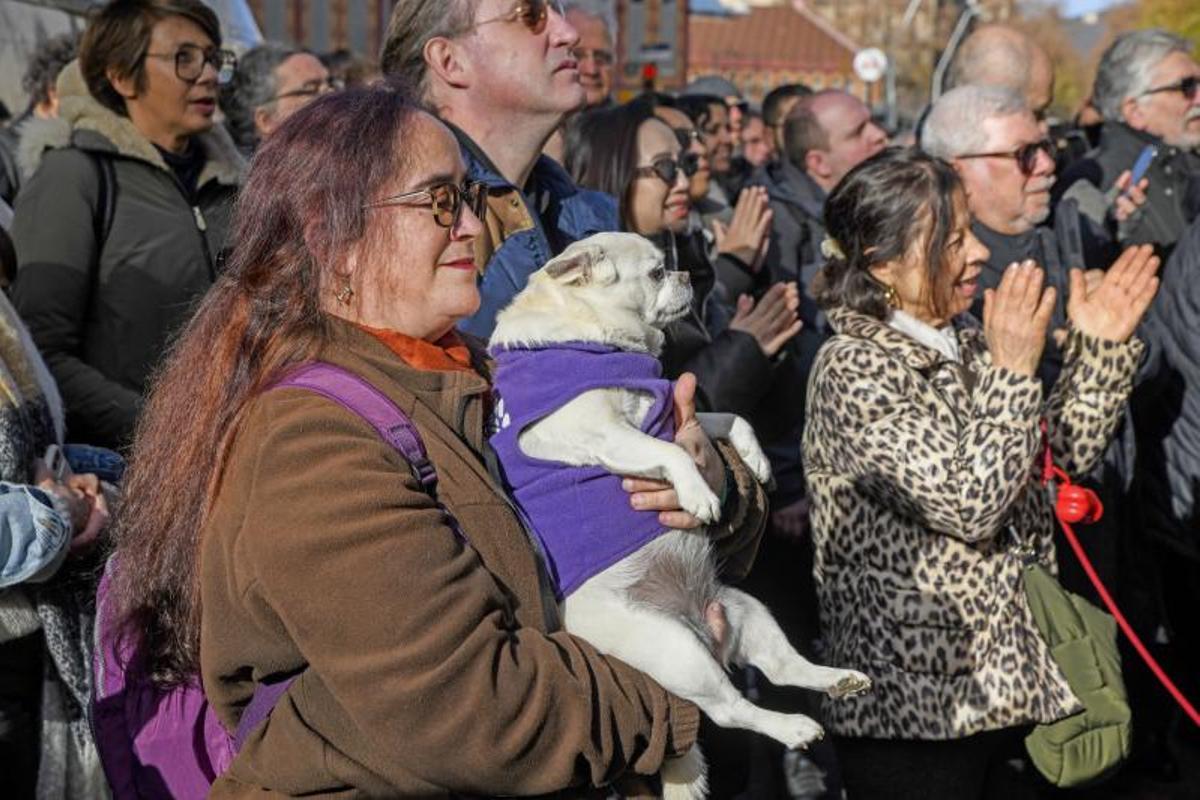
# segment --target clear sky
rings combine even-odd
[[[1063,9],[1066,15],[1070,17],[1079,16],[1088,12],[1101,10],[1114,5],[1118,4],[1121,0],[1059,0],[1059,4]]]

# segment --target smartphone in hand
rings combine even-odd
[[[1130,188],[1138,185],[1143,179],[1158,153],[1157,149],[1152,145],[1147,145],[1140,153],[1131,170],[1131,179],[1129,185]]]

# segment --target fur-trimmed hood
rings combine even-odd
[[[124,157],[141,160],[170,173],[169,168],[154,145],[142,135],[128,118],[115,113],[100,103],[88,92],[77,61],[73,61],[61,71],[57,83],[60,102],[58,118],[46,120],[34,119],[23,125],[17,159],[23,180],[28,180],[37,169],[46,150],[73,146],[81,149],[118,154]],[[198,180],[198,186],[213,181],[234,187],[240,183],[246,164],[223,125],[216,124],[211,130],[196,137],[206,155],[206,162]]]

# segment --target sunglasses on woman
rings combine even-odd
[[[684,153],[678,158],[672,158],[666,157],[655,160],[651,165],[635,168],[635,175],[647,177],[654,176],[658,177],[669,186],[674,186],[680,172],[685,176],[689,178],[695,174],[698,168],[698,157],[693,153]]]
[[[430,207],[435,223],[444,228],[454,228],[460,220],[464,205],[468,207],[477,218],[483,218],[487,195],[487,187],[483,182],[469,181],[460,186],[451,182],[436,183],[424,189],[407,192],[368,203],[362,207],[366,209],[393,206]]]
[[[520,22],[525,25],[532,34],[539,35],[545,30],[550,9],[552,9],[561,16],[565,13],[560,0],[525,0],[516,5],[506,13],[484,20],[475,23],[474,27],[497,22]]]
[[[1045,152],[1052,161],[1056,159],[1058,151],[1054,141],[1049,138],[1025,144],[1012,151],[1006,152],[990,152],[954,156],[958,159],[991,158],[1008,158],[1015,159],[1022,174],[1027,177],[1032,175],[1037,167],[1039,152]]]
[[[703,145],[701,133],[697,130],[693,128],[673,128],[672,130],[682,149],[688,150],[694,142]]]
[[[1175,83],[1150,89],[1144,92],[1143,95],[1147,95],[1166,92],[1180,92],[1187,101],[1194,101],[1200,88],[1200,76],[1193,75],[1184,78]]]

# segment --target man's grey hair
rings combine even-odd
[[[984,26],[977,30],[961,44],[948,68],[942,91],[947,92],[961,86],[972,85],[1002,86],[1023,93],[1030,80],[1034,53],[1027,39],[1017,31],[999,26]]]
[[[1123,120],[1122,105],[1127,98],[1140,98],[1151,87],[1152,72],[1159,63],[1173,52],[1191,53],[1192,45],[1185,39],[1160,29],[1150,29],[1131,32],[1118,37],[1105,51],[1101,57],[1093,90],[1093,103],[1107,121],[1119,121]]]
[[[574,10],[601,20],[605,26],[615,49],[617,45],[618,35],[618,27],[615,0],[563,0],[562,5],[564,13]]]
[[[305,51],[271,42],[252,48],[240,57],[232,80],[220,88],[220,105],[226,117],[226,125],[231,135],[240,148],[249,151],[257,146],[259,137],[255,125],[255,110],[273,101],[278,89],[275,71],[277,67],[290,57]]]
[[[471,28],[480,0],[398,0],[393,8],[380,58],[382,73],[391,80],[398,83],[421,99],[428,100],[428,67],[424,55],[424,47],[431,39],[439,37],[454,38]]]
[[[1024,98],[1016,92],[1002,87],[969,85],[956,88],[942,95],[933,105],[922,129],[921,148],[930,155],[947,160],[963,155],[984,152],[988,146],[988,135],[982,123],[988,119],[1009,116],[1029,111]]]

